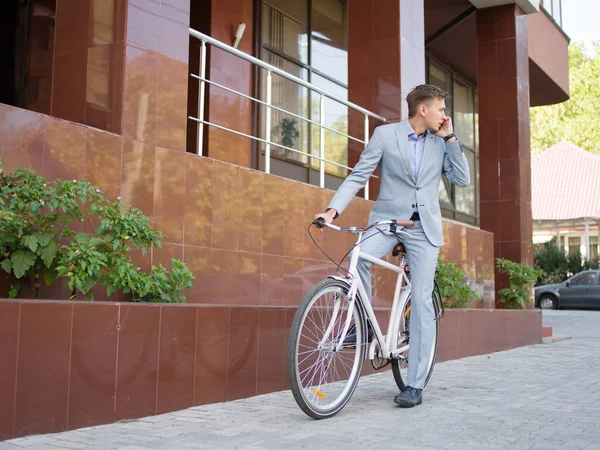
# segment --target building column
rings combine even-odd
[[[185,151],[187,113],[188,53],[190,10],[190,0],[149,0],[142,2],[130,0],[57,0],[56,11],[55,49],[52,88],[51,115],[122,135],[126,139],[178,151]]]
[[[125,50],[124,42],[127,34],[127,0],[111,0],[102,2],[91,0],[56,0],[56,10],[50,115],[118,134],[122,132],[121,124],[123,96],[123,69]]]
[[[479,105],[480,153],[481,228],[494,233],[495,247],[495,256],[529,264],[533,263],[531,194],[530,140],[529,125],[529,71],[527,25],[527,17],[515,4],[477,10],[477,54]],[[495,278],[496,292],[508,286],[508,277],[496,271]],[[503,307],[497,300],[496,307]]]
[[[589,219],[585,217],[584,222],[585,220],[584,237],[585,252],[584,256],[585,260],[589,260],[590,258],[590,242],[589,223]]]
[[[348,63],[349,67],[348,100],[392,121],[399,121],[407,116],[406,95],[414,86],[425,82],[424,17],[424,0],[348,0]],[[349,110],[349,135],[364,139],[364,115]],[[354,141],[348,141],[348,163],[351,168],[357,163],[364,146]],[[377,197],[379,189],[378,179],[371,179],[369,198],[373,199]],[[371,120],[370,133],[380,122]]]

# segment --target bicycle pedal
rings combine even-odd
[[[397,356],[392,356],[392,359],[408,364],[408,359],[405,357],[399,355]]]

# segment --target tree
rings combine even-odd
[[[592,54],[586,54],[584,46],[575,42],[569,45],[569,77],[570,99],[560,104],[531,108],[531,147],[533,155],[539,153],[564,139],[588,151],[600,154],[600,105],[598,101],[600,80],[600,41],[594,42]]]

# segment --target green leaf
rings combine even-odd
[[[25,250],[20,250],[13,253],[11,257],[13,268],[14,273],[17,278],[21,278],[28,270],[34,264],[36,257],[32,252]]]
[[[45,269],[43,275],[44,273],[44,278],[46,285],[50,285],[56,280],[58,276],[58,272],[55,270],[49,269]]]
[[[29,248],[32,252],[36,251],[38,247],[38,241],[36,236],[34,235],[24,235],[21,240],[22,244]]]
[[[88,234],[84,233],[77,233],[75,237],[75,240],[79,243],[85,243],[89,241],[90,240],[90,236]]]
[[[40,204],[38,201],[34,201],[30,203],[30,208],[33,213],[37,213],[41,205]]]
[[[58,250],[57,243],[51,242],[42,249],[39,254],[46,267],[50,269],[52,262],[53,262]]]
[[[19,292],[20,288],[20,284],[17,283],[10,286],[10,289],[8,294],[9,298],[16,298]]]
[[[44,247],[49,244],[49,243],[53,238],[54,237],[54,233],[44,232],[46,233],[40,233],[36,234],[37,240],[40,247]]]
[[[90,290],[85,294],[85,298],[90,301],[93,300],[94,294],[93,296],[93,292],[94,291]]]
[[[12,268],[12,264],[11,260],[7,258],[8,259],[4,259],[0,264],[0,265],[7,273],[11,273]]]

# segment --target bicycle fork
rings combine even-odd
[[[353,315],[356,301],[357,281],[353,280],[351,283],[347,298],[342,292],[334,294],[334,299],[335,303],[333,312],[327,328],[322,338],[317,345],[317,350],[322,350],[329,347],[326,343],[327,343],[334,331],[335,326],[341,313],[342,302],[348,302],[348,308],[341,334],[335,338],[337,341],[334,346],[333,351],[337,352],[341,350],[344,341],[348,332]]]
[[[350,287],[348,291],[347,300],[349,303],[342,332],[335,346],[334,351],[338,352],[342,349],[342,345],[348,332],[354,311],[359,281],[355,278],[350,278]],[[317,346],[319,350],[325,347],[325,343],[333,331],[334,327],[337,322],[338,315],[340,311],[341,302],[344,301],[343,294],[339,294],[335,300],[334,311],[328,327],[322,339]],[[348,272],[351,274],[356,272],[361,246],[357,245],[352,253]],[[362,238],[362,232],[358,234],[358,243]]]

